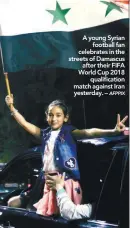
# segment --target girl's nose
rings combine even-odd
[[[52,120],[53,118],[53,121],[56,120],[56,116],[53,116]]]

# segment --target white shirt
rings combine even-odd
[[[62,217],[68,220],[72,220],[85,218],[89,218],[91,216],[92,210],[92,205],[90,204],[75,205],[71,200],[67,194],[64,189],[60,189],[57,193],[57,203],[60,210],[60,213]]]
[[[43,165],[44,163],[43,171],[48,172],[54,171],[58,171],[58,169],[55,165],[54,160],[54,147],[56,139],[60,131],[61,130],[57,130],[53,131],[52,129],[51,134],[49,138],[46,143],[44,154],[43,159]]]

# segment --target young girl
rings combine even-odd
[[[117,123],[114,129],[106,130],[96,128],[80,130],[67,123],[69,119],[69,113],[68,108],[63,101],[59,100],[52,101],[48,107],[46,111],[46,119],[48,123],[49,127],[46,129],[42,129],[26,121],[24,117],[14,108],[13,101],[13,97],[12,95],[5,98],[6,103],[10,109],[11,113],[17,122],[28,132],[36,137],[42,137],[42,145],[43,167],[43,171],[47,174],[52,175],[61,174],[65,171],[65,188],[67,193],[72,201],[76,204],[80,204],[82,197],[82,191],[79,183],[80,175],[77,161],[77,157],[76,144],[75,140],[80,139],[86,138],[99,137],[112,136],[120,134],[125,128],[124,124],[128,117],[126,116],[121,122],[119,113],[117,119]],[[49,189],[45,182],[43,197],[34,205],[37,209],[37,213],[42,215],[49,216],[58,213],[58,207],[57,207],[55,191]]]

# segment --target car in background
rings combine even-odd
[[[81,175],[81,183],[84,194],[85,202],[94,202],[93,212],[90,219],[85,219],[72,221],[68,221],[60,217],[47,217],[36,214],[33,204],[38,201],[41,196],[43,189],[43,179],[41,179],[40,175],[42,168],[42,159],[40,147],[36,147],[19,154],[6,165],[0,173],[0,189],[3,185],[4,193],[0,195],[0,221],[1,227],[7,228],[11,227],[18,228],[41,228],[45,227],[62,228],[68,227],[81,228],[127,228],[128,226],[128,173],[128,136],[121,137],[118,137],[98,139],[86,141],[80,141],[78,144],[78,158]],[[32,194],[25,207],[26,208],[12,208],[7,206],[7,200],[13,196],[18,195],[28,187],[32,187]],[[10,191],[5,193],[5,190],[9,190]]]
[[[36,148],[31,149],[19,154],[13,159],[8,163],[5,166],[0,174],[0,203],[5,201],[4,200],[4,199],[16,194],[16,195],[26,188],[31,187],[31,185],[34,185],[36,180],[38,176],[42,166],[41,155],[40,150],[39,152],[39,147],[34,147]]]
[[[4,167],[5,167],[6,163],[0,163],[0,170],[1,172]]]

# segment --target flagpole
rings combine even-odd
[[[10,87],[9,83],[8,74],[7,72],[4,72],[6,85],[8,95],[10,96],[11,94]]]

